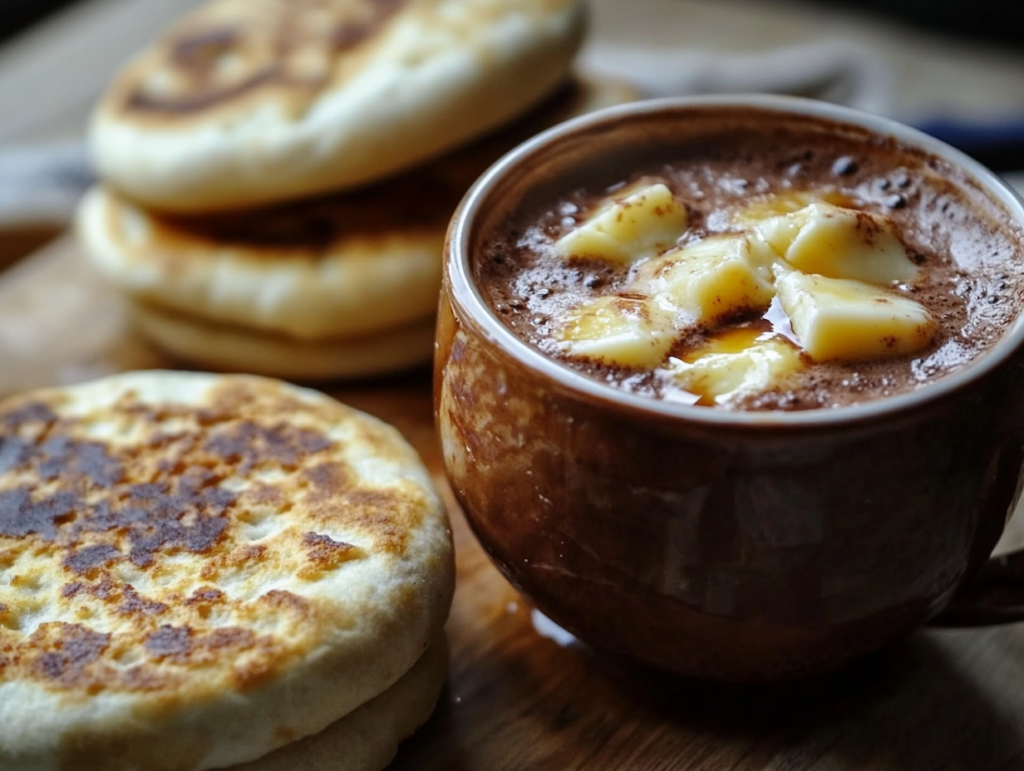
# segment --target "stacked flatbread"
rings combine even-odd
[[[0,402],[0,768],[21,770],[192,771],[243,764],[246,771],[368,771],[386,766],[402,739],[428,719],[444,684],[447,660],[443,629],[452,599],[454,576],[451,535],[444,510],[418,457],[393,428],[311,390],[250,376],[141,371],[78,386],[40,391]]]
[[[424,363],[431,358],[443,243],[449,218],[471,182],[504,152],[539,129],[592,108],[635,96],[616,84],[583,85],[571,72],[585,30],[584,0],[216,0],[182,20],[118,75],[96,109],[90,133],[93,157],[103,183],[83,200],[78,223],[86,254],[122,291],[140,331],[175,356],[208,369],[252,372],[303,380],[380,375]]]

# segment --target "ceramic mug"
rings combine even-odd
[[[827,670],[903,637],[948,608],[958,590],[984,566],[1018,500],[1024,460],[1024,317],[969,366],[915,391],[838,408],[785,412],[736,412],[658,400],[612,388],[546,357],[511,333],[483,298],[471,268],[488,236],[517,208],[547,198],[600,168],[618,174],[684,139],[695,114],[739,110],[752,121],[781,111],[801,122],[875,138],[887,136],[952,164],[1019,226],[1024,226],[1024,205],[1011,189],[969,157],[917,131],[875,115],[812,100],[754,95],[656,100],[613,108],[555,127],[517,148],[492,167],[466,195],[449,228],[435,361],[435,408],[447,475],[477,539],[504,575],[546,615],[587,643],[675,673],[735,681],[776,680]],[[958,605],[955,620],[988,622],[999,614],[977,597]]]

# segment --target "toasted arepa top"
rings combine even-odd
[[[201,769],[242,762],[321,729],[390,686],[420,655],[447,615],[454,577],[447,517],[416,454],[393,428],[315,392],[256,377],[143,371],[83,385],[42,391],[0,402],[0,766],[24,769]]]
[[[566,76],[583,36],[583,0],[213,0],[175,23],[115,77],[97,107],[91,131],[93,153],[101,174],[111,183],[153,207],[182,212],[238,208],[367,183],[413,165],[507,121],[553,90]]]

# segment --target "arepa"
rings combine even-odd
[[[144,338],[181,363],[220,372],[261,374],[306,383],[329,380],[374,378],[399,373],[430,363],[434,354],[435,321],[433,316],[410,324],[357,337],[308,341],[211,322],[127,298],[124,304],[129,322]]]
[[[440,180],[407,178],[358,193],[332,195],[254,211],[183,219],[149,212],[104,186],[93,187],[81,200],[76,216],[76,227],[85,256],[113,285],[133,299],[203,319],[306,340],[357,336],[399,326],[435,315],[441,278],[441,256],[447,223],[461,193],[443,187]]]
[[[400,680],[381,694],[313,736],[288,744],[270,754],[249,763],[233,767],[230,771],[380,771],[396,756],[400,743],[420,728],[433,711],[446,681],[448,645],[442,635]]]
[[[584,0],[213,0],[175,24],[115,77],[94,112],[89,135],[92,156],[101,179],[151,208],[185,213],[235,209],[362,185],[409,168],[508,121],[553,91],[567,76],[585,30]]]
[[[453,596],[454,571],[451,535],[443,507],[418,456],[395,429],[316,392],[257,377],[141,371],[70,387],[36,391],[0,403],[0,768],[24,771],[132,771],[190,771],[244,763],[321,730],[394,686],[440,634]]]

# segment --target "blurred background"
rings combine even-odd
[[[0,19],[0,43],[10,37],[20,32],[42,18],[69,4],[75,0],[7,0],[3,15]]]
[[[907,122],[955,144],[1019,185],[1024,167],[1024,41],[1014,3],[990,0],[603,0],[590,0],[593,12],[590,39],[580,58],[580,68],[633,81],[647,95],[740,91],[770,91],[808,95],[861,107]],[[0,25],[0,266],[66,228],[76,198],[91,177],[82,142],[89,109],[120,64],[179,16],[200,3],[196,0],[5,0]]]
[[[1024,46],[1020,23],[1016,6],[1003,0],[985,0],[981,2],[966,3],[961,0],[814,0],[819,5],[857,9],[882,17],[911,24],[920,28],[1018,47]],[[0,41],[16,34],[59,9],[84,0],[7,0],[3,16],[0,20]],[[708,3],[719,3],[724,0],[703,0]]]

